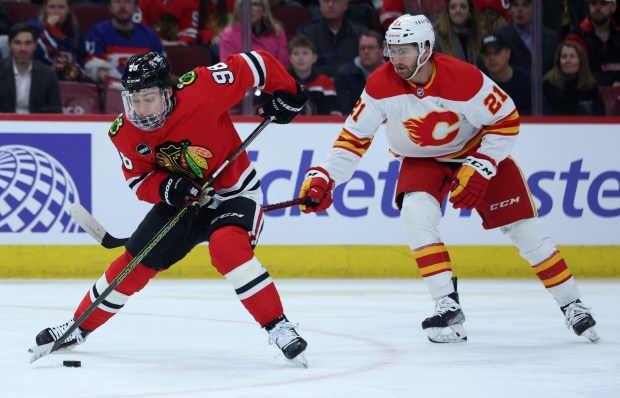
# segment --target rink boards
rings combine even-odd
[[[124,237],[130,234],[149,208],[148,204],[140,203],[126,185],[120,169],[121,159],[109,139],[110,117],[80,118],[57,117],[53,118],[14,117],[0,122],[0,277],[91,277],[99,275],[120,251],[96,247],[91,237],[76,228],[68,215],[68,205],[78,200],[115,236]],[[587,277],[620,277],[620,233],[620,161],[616,153],[620,140],[618,119],[577,119],[565,120],[536,118],[523,123],[518,142],[512,153],[529,183],[541,217],[552,238],[559,244],[575,275]],[[283,277],[416,277],[418,273],[403,237],[393,198],[399,163],[388,152],[384,135],[380,130],[351,181],[335,190],[333,207],[324,215],[304,215],[296,208],[283,209],[267,214],[257,254],[273,275]],[[247,149],[261,178],[266,203],[274,203],[295,198],[307,167],[320,162],[329,151],[341,128],[341,119],[327,119],[321,123],[307,117],[291,125],[270,125]],[[444,242],[449,246],[455,270],[459,275],[477,277],[530,277],[532,272],[501,232],[482,230],[478,215],[446,206],[440,228]],[[164,275],[175,277],[206,277],[216,275],[209,264],[208,247],[202,245]],[[255,118],[236,119],[235,123],[242,136],[248,135],[260,120]]]

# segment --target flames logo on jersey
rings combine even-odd
[[[431,146],[442,146],[453,141],[459,132],[459,128],[455,127],[460,122],[460,118],[456,113],[449,111],[433,111],[425,116],[417,119],[411,118],[402,123],[408,133],[409,138],[416,144],[422,147]]]
[[[156,159],[160,166],[172,172],[176,171],[181,172],[191,178],[196,178],[201,179],[205,177],[205,173],[209,168],[207,159],[214,157],[212,152],[206,148],[192,145],[187,139],[181,143],[171,142],[166,142],[156,148]]]
[[[109,129],[109,137],[113,137],[118,134],[119,131],[123,124],[122,112],[115,120]]]
[[[177,85],[177,89],[181,89],[194,83],[197,78],[197,73],[194,71],[190,71],[185,74],[179,78],[179,82]]]

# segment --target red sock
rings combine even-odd
[[[231,283],[243,305],[260,325],[263,326],[283,314],[283,309],[278,292],[269,274],[256,258],[251,247],[248,232],[237,226],[224,226],[216,230],[211,236],[209,246],[212,262],[216,269]]]
[[[121,309],[132,294],[141,290],[158,272],[139,263],[104,300],[95,309],[79,327],[91,331],[96,329],[107,321]],[[86,310],[109,285],[125,268],[132,261],[133,257],[126,251],[116,259],[87,293],[79,305],[74,315],[74,319],[78,319]]]

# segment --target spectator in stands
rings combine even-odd
[[[508,7],[508,2],[505,0],[475,0],[474,3],[476,8],[477,16],[481,29],[481,34],[484,35],[501,28],[507,25],[509,20]]]
[[[76,80],[81,81],[88,80],[85,72],[84,63],[88,54],[84,36],[79,27],[68,0],[43,0],[38,21],[29,22],[38,29],[39,33],[34,58],[51,67],[57,74],[59,80]]]
[[[495,32],[503,37],[508,43],[511,49],[511,54],[510,63],[514,66],[518,66],[524,69],[531,74],[532,66],[532,58],[531,54],[532,46],[532,34],[531,30],[532,20],[532,7],[531,0],[510,0],[509,12],[511,20],[509,25]],[[555,32],[543,26],[542,31],[542,67],[543,75],[553,67],[553,54],[562,39]]]
[[[10,25],[10,21],[8,16],[6,12],[1,3],[0,4],[0,60],[4,57],[9,54],[8,41],[8,30]]]
[[[339,68],[334,78],[334,82],[338,96],[338,109],[344,115],[349,114],[353,108],[365,87],[369,75],[377,68],[385,62],[383,54],[383,35],[375,31],[367,31],[361,35],[358,48],[358,55],[352,63],[346,64]]]
[[[579,44],[571,41],[564,41],[559,45],[554,58],[554,67],[545,75],[543,83],[543,93],[550,106],[549,115],[604,115],[605,111],[603,102],[598,85],[590,70],[585,52]]]
[[[136,14],[135,22],[139,22],[154,29],[161,39],[164,46],[187,45],[193,45],[197,43],[199,8],[199,4],[198,0],[139,0],[139,10]]]
[[[366,29],[362,26],[355,23],[346,18],[345,14],[348,4],[348,0],[319,0],[321,17],[312,19],[303,24],[298,30],[298,34],[303,35],[309,38],[315,43],[317,50],[318,60],[315,66],[318,72],[326,74],[333,78],[339,67],[354,60],[357,55],[357,48],[360,36]]]
[[[436,51],[453,56],[462,60],[473,64],[477,64],[479,59],[482,34],[473,0],[448,0],[445,4],[444,12],[438,15],[435,25],[436,38],[435,45]]]
[[[59,85],[55,72],[44,64],[33,59],[36,46],[37,32],[35,28],[24,23],[19,23],[12,26],[9,30],[9,44],[11,56],[0,62],[0,112],[25,114],[30,113],[61,113],[62,109]]]
[[[273,17],[267,0],[251,0],[251,12],[252,50],[266,50],[283,64],[287,68],[290,66],[286,34],[280,23]],[[233,18],[233,23],[222,32],[221,36],[219,57],[222,60],[233,54],[243,52],[242,45],[242,26],[241,22],[242,8],[242,0],[237,0],[235,6],[235,10]]]
[[[198,31],[199,43],[207,48],[211,54],[213,64],[219,62],[219,47],[221,39],[221,34],[226,27],[232,23],[235,0],[200,0],[199,17],[199,29]]]
[[[132,17],[138,6],[138,0],[109,0],[108,6],[112,19],[95,24],[89,34],[87,42],[90,54],[85,65],[88,76],[93,80],[105,84],[107,77],[121,79],[127,61],[133,54],[153,52],[163,52],[163,46],[156,32],[152,29],[143,25],[132,23]]]
[[[617,7],[616,0],[589,0],[589,15],[581,22],[577,31],[567,35],[566,39],[579,42],[586,51],[588,55],[590,69],[594,75],[599,85],[606,86],[616,86],[620,85],[620,26],[612,17]]]
[[[444,4],[446,0],[383,0],[383,1],[380,11],[380,22],[384,31],[386,31],[392,22],[400,16],[405,14],[409,14],[413,15],[422,14],[426,15],[431,21],[435,20],[437,15],[443,12]]]
[[[512,66],[508,63],[511,53],[511,49],[502,37],[494,34],[487,34],[482,38],[481,47],[481,57],[484,65],[479,68],[494,81],[503,90],[512,98],[520,115],[531,115],[531,78],[529,73],[523,69],[517,66]]]
[[[342,115],[337,109],[336,92],[333,81],[327,75],[317,73],[313,67],[318,58],[314,43],[308,38],[304,36],[296,36],[289,42],[290,64],[289,73],[294,77],[296,81],[304,86],[308,92],[309,100],[301,114],[310,115]]]
[[[554,0],[562,2],[562,9],[560,17],[561,31],[560,36],[564,38],[570,33],[578,30],[580,22],[588,16],[589,2],[588,0],[576,0],[566,1],[566,5],[563,0]]]
[[[358,24],[369,30],[371,29],[378,28],[375,24],[375,11],[374,5],[371,0],[349,0],[347,9],[345,13],[346,18],[353,22]]]

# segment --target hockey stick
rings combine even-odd
[[[65,332],[60,338],[53,342],[39,346],[33,347],[33,353],[30,362],[31,363],[57,350],[62,343],[81,325],[84,321],[126,277],[150,252],[158,243],[187,213],[192,204],[181,208],[174,217],[163,226],[160,230],[119,274],[99,296],[69,328]],[[203,190],[212,185],[217,178],[247,147],[264,129],[272,120],[272,118],[265,118],[247,138],[242,143],[222,164],[211,176],[202,187]]]
[[[78,225],[83,228],[86,232],[105,248],[109,249],[124,246],[128,239],[129,238],[117,238],[109,234],[101,224],[79,203],[73,203],[70,208],[71,215]]]
[[[81,227],[92,237],[104,247],[108,249],[117,248],[125,245],[129,238],[118,238],[110,235],[100,223],[79,203],[75,203],[71,205],[70,212],[77,224]],[[263,212],[268,212],[303,204],[308,204],[309,198],[305,197],[263,206],[262,205]]]

